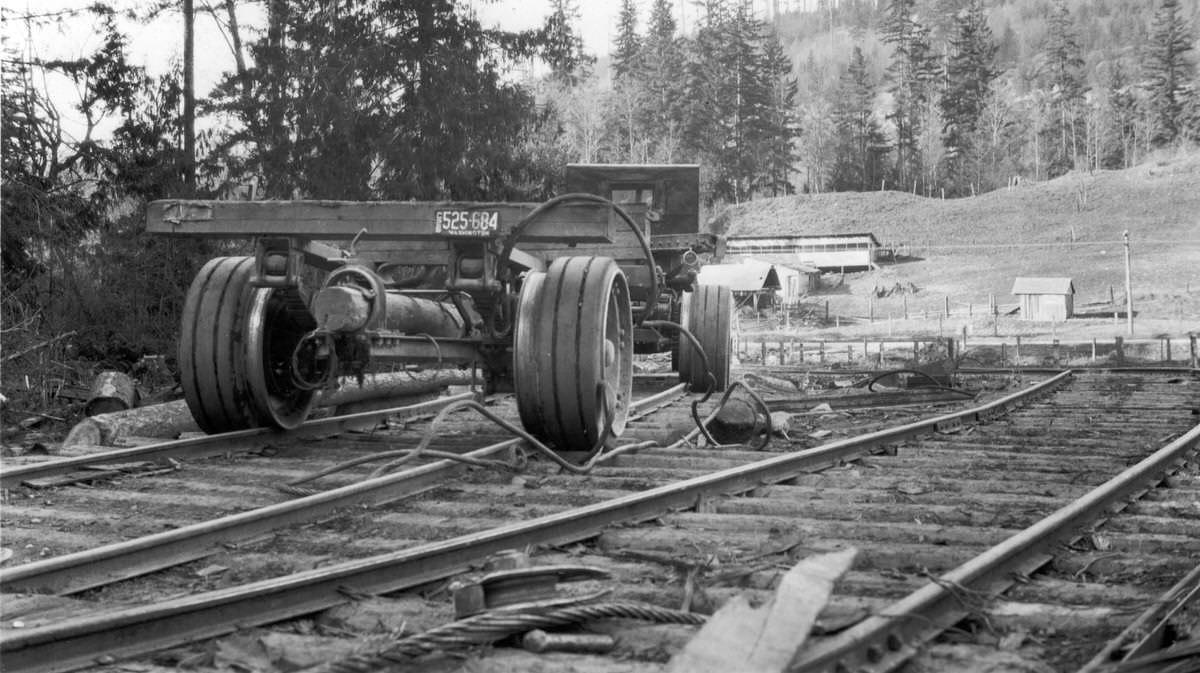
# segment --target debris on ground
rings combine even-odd
[[[667,673],[719,673],[737,670],[756,671],[760,673],[782,673],[802,645],[828,600],[834,584],[850,567],[857,553],[855,548],[809,557],[799,562],[782,577],[774,596],[759,608],[753,608],[744,596],[735,596],[713,615],[681,652],[671,659],[666,669]]]

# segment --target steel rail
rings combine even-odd
[[[467,392],[415,404],[306,421],[297,428],[285,431],[274,428],[256,428],[194,438],[168,441],[141,446],[58,459],[0,470],[0,488],[11,489],[25,481],[68,474],[80,468],[93,465],[116,464],[171,458],[202,458],[220,455],[228,452],[253,450],[282,437],[300,439],[338,434],[364,427],[371,427],[386,418],[408,418],[435,413],[452,402],[475,398],[475,393]]]
[[[771,458],[579,508],[442,541],[242,586],[167,600],[150,605],[107,610],[37,627],[0,633],[0,651],[8,671],[58,672],[92,665],[99,656],[126,657],[228,633],[240,628],[265,624],[316,612],[346,602],[346,590],[364,594],[381,594],[409,588],[460,572],[502,550],[537,545],[559,545],[592,537],[610,525],[653,518],[673,509],[692,508],[700,499],[721,493],[741,492],[861,455],[873,448],[964,420],[990,418],[1016,405],[1045,396],[1071,377],[1070,371],[984,405]]]
[[[249,540],[295,524],[311,522],[337,509],[355,506],[376,506],[415,495],[445,483],[447,477],[464,466],[453,460],[439,460],[427,464],[315,494],[150,535],[0,570],[0,591],[48,593],[63,595],[79,592],[206,557],[221,550],[222,545]],[[685,385],[681,384],[632,403],[630,413],[645,413],[684,393]],[[467,458],[484,459],[521,445],[524,440],[515,438],[464,453]]]
[[[1167,631],[1183,610],[1200,600],[1200,564],[1165,592],[1102,649],[1075,673],[1097,673],[1151,654],[1163,648]]]
[[[919,589],[886,609],[881,615],[871,617],[830,639],[815,643],[793,661],[788,671],[889,671],[897,668],[914,655],[918,647],[967,615],[960,598],[963,593],[997,594],[1015,582],[1015,577],[1028,574],[1048,561],[1055,546],[1066,542],[1083,527],[1102,517],[1115,505],[1140,496],[1184,463],[1200,446],[1200,429],[1198,425],[1138,463],[1073,502]]]
[[[967,375],[1011,374],[1016,373],[1025,374],[1054,375],[1067,371],[1124,374],[1164,374],[1200,376],[1200,369],[1186,365],[1144,366],[1113,366],[1044,367],[1038,366],[957,367],[955,373]],[[746,372],[753,373],[765,371],[780,373],[803,373],[822,376],[870,376],[884,373],[886,369],[855,368],[839,369],[813,369],[796,365],[765,365],[749,363],[743,363],[739,368]]]

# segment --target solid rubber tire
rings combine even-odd
[[[180,379],[185,399],[197,423],[206,433],[217,433],[266,426],[289,428],[299,425],[306,418],[315,398],[315,391],[295,389],[283,368],[299,335],[315,326],[292,316],[285,308],[294,289],[253,288],[254,257],[219,257],[206,263],[192,282],[185,300],[179,346]]]
[[[520,416],[525,429],[560,451],[598,451],[601,437],[609,420],[605,414],[610,403],[614,404],[610,427],[614,438],[624,431],[632,394],[633,328],[628,284],[618,265],[611,258],[579,256],[556,258],[542,277],[536,277],[522,289],[514,338],[514,379]],[[606,401],[599,397],[601,381],[606,383],[614,399]]]
[[[728,287],[719,285],[698,285],[685,301],[689,302],[686,310],[681,312],[686,321],[685,327],[695,336],[707,358],[708,366],[715,379],[715,391],[723,391],[730,384],[732,339],[733,301],[732,292]],[[681,334],[679,344],[679,366],[680,380],[699,392],[707,391],[708,382],[702,359],[688,339]]]

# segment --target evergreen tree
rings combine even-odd
[[[680,101],[685,97],[681,84],[684,67],[670,0],[654,0],[651,10],[647,36],[644,41],[643,61],[641,69],[643,80],[640,99],[643,125],[652,145],[651,153],[654,160],[670,163],[675,160],[680,148],[683,111]]]
[[[702,191],[708,204],[718,201],[734,201],[734,195],[728,169],[723,167],[726,149],[733,135],[732,129],[737,96],[731,85],[730,69],[726,55],[730,40],[729,29],[731,14],[726,0],[706,0],[701,6],[694,37],[686,42],[687,57],[684,73],[685,89],[688,95],[683,99],[683,148],[685,157],[702,165]]]
[[[1082,72],[1084,64],[1073,21],[1066,0],[1055,0],[1048,18],[1046,42],[1042,50],[1041,85],[1048,92],[1051,115],[1043,132],[1049,173],[1051,177],[1063,174],[1074,167],[1083,150],[1084,96],[1088,88]]]
[[[956,15],[954,33],[950,43],[946,84],[939,101],[943,122],[943,144],[946,151],[945,162],[949,165],[944,173],[951,181],[972,180],[966,170],[969,165],[975,166],[974,185],[979,183],[979,157],[974,152],[975,137],[991,90],[991,84],[997,75],[995,64],[996,45],[993,43],[981,0],[970,0],[967,6]]]
[[[791,193],[795,190],[789,178],[797,162],[796,141],[799,135],[797,101],[798,83],[792,72],[792,63],[775,34],[765,35],[762,55],[761,72],[768,95],[765,112],[759,132],[760,147],[758,163],[760,172],[757,189],[772,196]]]
[[[1118,169],[1130,167],[1135,154],[1136,136],[1136,125],[1138,114],[1138,103],[1133,84],[1127,75],[1125,67],[1120,60],[1112,60],[1105,69],[1105,93],[1103,114],[1105,121],[1105,133],[1099,158],[1101,166],[1108,169]]]
[[[917,0],[892,0],[887,9],[882,25],[883,41],[893,47],[892,59],[887,71],[891,83],[890,89],[894,99],[894,106],[888,117],[894,124],[896,132],[896,175],[901,184],[907,184],[921,174],[922,159],[920,149],[920,141],[922,134],[922,121],[926,116],[937,72],[937,63],[931,51],[929,29],[918,21],[915,8]]]
[[[584,53],[582,38],[575,26],[579,19],[579,10],[575,0],[551,0],[552,10],[542,31],[542,39],[545,45],[544,56],[552,71],[552,78],[568,85],[573,86],[586,77],[594,58]]]
[[[613,128],[612,134],[619,139],[620,150],[615,158],[631,162],[641,160],[637,155],[638,138],[643,135],[638,123],[640,116],[640,104],[643,70],[642,41],[637,32],[637,8],[634,0],[623,0],[619,20],[618,31],[612,55],[612,75],[613,103],[616,112],[610,122]]]
[[[1149,104],[1153,133],[1152,142],[1159,146],[1174,142],[1187,128],[1184,113],[1189,105],[1189,99],[1196,95],[1196,67],[1187,54],[1193,48],[1195,38],[1187,21],[1180,10],[1178,0],[1162,0],[1154,15],[1144,66],[1148,81]]]
[[[257,176],[266,198],[415,199],[451,198],[476,200],[528,198],[513,186],[539,182],[520,177],[528,163],[514,152],[520,141],[541,119],[529,91],[501,77],[507,61],[542,56],[551,63],[564,56],[565,34],[552,16],[543,29],[515,34],[483,29],[477,20],[461,13],[450,0],[374,0],[333,6],[321,0],[274,1],[265,38],[249,45],[254,65],[247,75],[251,86],[247,96],[241,78],[227,78],[217,93],[216,107],[240,122],[220,139],[211,159],[226,166],[231,179]],[[569,71],[567,61],[558,61],[557,69]]]
[[[836,128],[830,186],[834,191],[859,191],[875,189],[884,178],[884,160],[888,151],[886,141],[873,112],[876,86],[871,77],[866,59],[860,47],[855,45],[850,61],[840,78],[834,97],[832,114]]]
[[[637,6],[635,0],[622,0],[621,8],[618,20],[618,28],[611,57],[612,78],[615,84],[620,81],[635,75],[639,68],[639,55],[641,44],[637,31]]]

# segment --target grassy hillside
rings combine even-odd
[[[1123,305],[1124,272],[1122,234],[1127,229],[1131,239],[1133,292],[1137,316],[1166,322],[1144,324],[1148,331],[1200,330],[1200,151],[1156,160],[1127,170],[1072,174],[1038,184],[1027,183],[972,198],[942,200],[892,192],[801,195],[758,200],[724,209],[709,224],[717,232],[737,236],[870,232],[900,254],[897,261],[870,272],[848,275],[845,284],[828,294],[832,311],[848,315],[866,315],[868,298],[876,288],[914,287],[918,290],[875,299],[875,316],[900,315],[906,298],[911,313],[941,310],[948,295],[955,309],[966,304],[984,305],[993,293],[1001,304],[1017,301],[1009,293],[1016,275],[1069,276],[1075,280],[1077,311],[1106,310],[1110,286],[1114,287],[1118,305]]]

